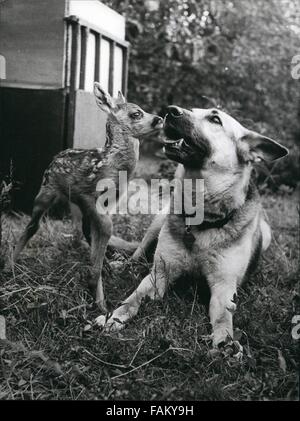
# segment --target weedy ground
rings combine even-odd
[[[245,347],[244,358],[240,361],[221,353],[210,355],[210,343],[203,338],[211,332],[206,310],[199,300],[196,289],[191,287],[183,295],[171,289],[164,301],[144,303],[140,312],[124,331],[117,334],[105,334],[93,325],[93,320],[99,313],[87,288],[86,278],[89,274],[89,256],[87,246],[82,243],[74,246],[70,221],[45,219],[38,234],[31,240],[14,269],[8,267],[0,273],[0,315],[6,320],[6,339],[0,340],[0,399],[98,399],[102,400],[125,399],[148,400],[295,400],[298,396],[298,344],[291,336],[292,316],[299,313],[299,284],[297,280],[299,233],[298,229],[297,196],[283,191],[280,195],[264,195],[263,201],[269,215],[274,234],[271,247],[263,257],[255,274],[239,293],[238,311],[235,316],[236,336]],[[125,265],[123,271],[113,272],[107,263],[105,269],[105,288],[111,310],[137,286],[147,268]],[[150,222],[151,216],[115,216],[115,232],[127,239],[141,239]],[[28,220],[28,216],[12,217],[4,217],[2,253],[8,261],[14,243]],[[110,260],[120,257],[115,255]]]

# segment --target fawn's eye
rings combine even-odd
[[[212,123],[217,124],[222,126],[223,125],[221,120],[219,116],[215,115],[211,116],[210,115],[209,119]]]
[[[139,110],[131,114],[131,118],[135,119],[139,119],[142,118],[143,115],[141,111],[140,112]]]

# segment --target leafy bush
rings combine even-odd
[[[295,146],[299,145],[300,135],[299,115],[300,111],[300,96],[299,81],[294,80],[291,75],[291,62],[294,55],[300,54],[299,46],[300,30],[300,6],[298,0],[186,0],[105,0],[104,2],[127,17],[127,37],[131,44],[131,51],[129,71],[129,99],[138,103],[143,107],[164,113],[166,105],[173,103],[186,107],[204,107],[220,105],[248,126],[248,119],[266,134],[277,139],[292,149],[291,158],[284,160],[272,170],[272,175],[291,185],[295,185],[299,180],[299,171],[294,170],[299,167],[298,153]],[[281,176],[279,170],[286,174]]]

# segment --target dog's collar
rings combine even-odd
[[[188,219],[193,217],[196,215],[196,211],[194,214],[188,214],[184,212],[183,215],[186,220],[185,227],[184,239],[183,240],[187,248],[191,248],[195,241],[195,237],[192,231],[193,227],[199,231],[204,231],[210,229],[219,229],[224,227],[233,217],[237,210],[235,209],[231,211],[223,218],[218,218],[212,221],[206,220],[204,219],[201,224],[197,225],[191,225],[188,221]]]

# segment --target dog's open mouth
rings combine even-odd
[[[167,157],[172,160],[177,162],[182,163],[186,162],[189,157],[191,157],[193,153],[192,149],[185,140],[185,139],[182,138],[178,140],[165,140],[164,145],[164,151]]]
[[[167,139],[165,140],[164,145],[164,151],[167,157],[172,160],[181,164],[196,167],[201,167],[203,163],[203,160],[209,153],[207,142],[199,137],[196,142],[189,135],[188,130],[186,134],[180,125],[178,128],[173,122],[166,119],[165,121],[164,130]]]
[[[164,129],[164,133],[165,131],[166,138],[164,142],[164,147],[166,155],[170,157],[171,158],[173,157],[181,154],[181,152],[188,152],[189,146],[185,139],[184,139],[182,135],[174,126],[167,123],[166,122]]]
[[[179,112],[177,108],[173,111],[174,106],[170,113],[165,116],[164,123],[164,131],[166,138],[164,145],[164,151],[167,157],[172,160],[187,166],[195,168],[202,168],[205,160],[211,153],[209,142],[206,138],[202,136],[202,133],[195,129],[194,125],[189,116]]]
[[[165,120],[164,129],[165,134],[167,138],[171,141],[175,142],[180,140],[183,136],[182,135],[176,127],[169,123]]]
[[[183,148],[187,148],[188,146],[184,139],[182,137],[181,139],[174,141],[175,140],[166,139],[164,142],[164,147],[166,151],[167,152],[178,151],[178,152]]]

